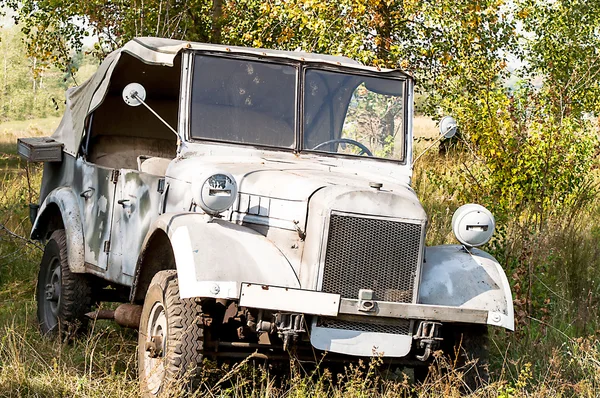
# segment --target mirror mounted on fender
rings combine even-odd
[[[450,116],[445,116],[440,120],[439,125],[440,135],[433,143],[422,152],[413,160],[412,165],[414,168],[414,165],[420,157],[441,140],[444,139],[448,139],[452,138],[456,134],[458,127],[456,120]]]
[[[453,117],[449,116],[445,116],[440,120],[439,124],[440,136],[438,140],[442,138],[450,139],[450,138],[454,137],[457,131],[458,126],[456,121]]]

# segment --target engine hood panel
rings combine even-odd
[[[205,173],[223,171],[231,173],[239,185],[239,195],[231,210],[223,214],[227,220],[250,227],[273,241],[290,262],[300,278],[302,288],[317,289],[319,272],[324,244],[330,217],[333,212],[373,219],[384,219],[424,226],[427,221],[427,216],[414,191],[410,188],[408,178],[395,178],[374,174],[363,173],[323,162],[295,160],[277,160],[236,157],[236,162],[232,162],[232,157],[195,157],[175,159],[166,172],[167,182],[170,186],[167,211],[189,211],[193,206],[191,182]],[[371,188],[371,181],[383,184],[380,189]]]
[[[369,188],[369,182],[374,181],[383,183],[385,192],[398,192],[403,196],[408,191],[413,192],[408,186],[408,181],[399,181],[379,176],[346,171],[342,168],[335,165],[318,163],[299,160],[295,162],[289,161],[259,159],[240,159],[235,162],[231,162],[231,158],[224,158],[221,162],[213,157],[209,159],[197,158],[179,159],[172,162],[167,172],[167,177],[191,183],[193,179],[203,172],[222,170],[231,173],[237,180],[240,194],[253,195],[283,200],[307,202],[312,195],[321,188],[333,186],[342,187],[349,191],[363,190],[368,191],[373,189]]]
[[[338,186],[332,186],[321,190],[315,194],[311,201],[311,215],[322,217],[327,216],[330,210],[348,213],[369,215],[380,217],[399,218],[407,220],[423,221],[427,221],[427,216],[414,191],[408,187],[400,187],[393,191],[391,190],[360,189]]]

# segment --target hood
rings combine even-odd
[[[243,220],[293,230],[306,227],[308,207],[310,201],[310,213],[323,215],[332,210],[385,217],[410,219],[426,221],[427,217],[415,193],[406,181],[348,170],[331,163],[297,160],[235,158],[236,162],[231,162],[231,157],[218,159],[214,157],[177,158],[168,168],[167,178],[181,181],[191,185],[192,181],[207,172],[225,171],[231,173],[237,181],[239,190],[239,199],[234,206],[232,220]],[[370,187],[372,182],[379,183],[383,186],[379,190]],[[190,207],[187,202],[182,204],[182,208]]]
[[[308,201],[313,194],[321,188],[333,186],[343,188],[349,191],[374,191],[369,184],[375,182],[383,184],[381,191],[392,192],[404,195],[408,192],[417,199],[415,194],[406,181],[399,181],[371,174],[362,174],[346,171],[342,168],[332,164],[320,164],[312,162],[259,159],[238,160],[232,163],[230,158],[222,161],[212,158],[208,161],[204,158],[175,159],[167,170],[167,177],[190,183],[201,175],[203,170],[207,172],[218,171],[227,171],[235,177],[238,184],[240,194],[254,195],[258,196],[291,201]]]

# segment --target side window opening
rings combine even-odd
[[[181,64],[181,56],[176,57],[173,67],[148,65],[124,53],[114,72],[106,98],[89,118],[82,149],[88,161],[110,168],[139,169],[139,158],[154,158],[173,159],[176,155],[177,137],[143,106],[131,107],[123,102],[122,91],[127,84],[134,82],[142,84],[147,92],[146,102],[172,126],[176,129],[178,116]]]

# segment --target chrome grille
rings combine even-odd
[[[317,326],[335,329],[351,330],[355,331],[397,334],[410,335],[410,320],[403,320],[405,319],[398,320],[388,319],[385,324],[369,322],[369,323],[336,319],[334,318],[320,317],[317,322]]]
[[[373,289],[375,300],[409,303],[413,302],[413,290],[421,249],[422,225],[402,222],[334,214],[331,214],[324,266],[322,291],[341,294],[343,298],[358,298],[359,289]]]

